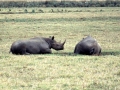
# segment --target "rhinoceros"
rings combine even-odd
[[[74,53],[77,54],[91,55],[100,55],[101,51],[101,48],[99,44],[96,40],[97,39],[92,38],[94,37],[88,36],[85,38],[84,38],[75,46]]]
[[[52,53],[51,48],[52,48],[56,50],[63,50],[64,49],[64,45],[66,41],[66,39],[62,44],[61,42],[57,42],[54,40],[54,36],[47,38],[41,37],[37,37],[26,40],[20,40],[13,42],[12,46],[11,44],[10,52],[12,52],[12,54],[29,55],[27,54],[43,54]]]

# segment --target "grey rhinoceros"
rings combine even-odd
[[[54,40],[54,36],[51,37],[47,38],[42,37],[38,37],[32,38],[28,40],[20,40],[13,42],[12,46],[11,44],[10,52],[12,52],[14,54],[26,55],[31,54],[43,54],[52,53],[51,48],[55,49],[56,50],[63,50],[64,48],[64,46],[66,39],[63,43],[57,42]]]
[[[99,44],[96,40],[97,39],[92,38],[91,36],[86,36],[88,37],[84,38],[75,46],[74,53],[77,54],[91,55],[100,55],[101,51],[101,48]]]

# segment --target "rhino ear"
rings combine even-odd
[[[51,39],[54,40],[54,36],[52,36]]]

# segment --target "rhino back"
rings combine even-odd
[[[49,47],[47,43],[43,40],[42,39],[40,40],[36,39],[32,39],[30,40],[29,40],[25,42],[26,46],[26,52],[34,54],[42,53],[42,51],[46,50],[44,49],[49,49]]]

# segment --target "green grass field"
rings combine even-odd
[[[1,8],[0,11],[0,90],[120,90],[120,7],[112,8],[101,8],[96,8]],[[53,54],[39,55],[17,55],[9,54],[9,50],[12,43],[17,40],[22,39],[20,40],[27,39],[38,36],[48,37],[54,35],[57,41],[63,41],[66,39],[65,49],[62,51],[58,51],[52,50]],[[91,36],[97,39],[102,48],[102,52],[100,56],[75,55],[73,53],[75,45],[83,38],[88,35],[92,35]],[[42,10],[44,12],[39,12]]]

